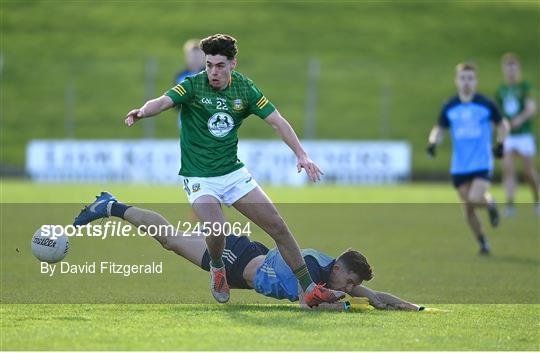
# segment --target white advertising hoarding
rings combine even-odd
[[[107,182],[179,184],[182,180],[178,175],[180,164],[180,149],[178,140],[35,140],[28,143],[26,157],[26,171],[33,180],[39,182]],[[371,184],[394,183],[406,180],[411,176],[411,148],[407,142],[395,141],[342,141],[319,140],[302,142],[312,159],[324,170],[323,182],[342,184]],[[258,182],[276,185],[304,185],[307,181],[306,173],[297,174],[295,156],[281,140],[241,140],[239,144],[238,155]]]

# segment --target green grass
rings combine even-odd
[[[231,305],[221,306],[213,305],[65,305],[3,305],[0,312],[3,318],[2,349],[12,350],[189,350],[317,350],[540,350],[538,334],[538,306],[524,305],[445,305],[451,312],[437,315],[417,313],[372,311],[368,312],[332,313],[309,313],[283,305]]]
[[[438,173],[448,167],[449,143],[441,148],[440,158],[430,162],[423,153],[426,137],[437,117],[442,101],[453,93],[453,69],[458,61],[472,60],[480,66],[480,90],[491,97],[500,80],[499,57],[506,51],[516,51],[522,56],[525,76],[536,87],[540,87],[538,57],[540,42],[537,30],[540,12],[536,1],[471,2],[459,1],[347,1],[337,2],[237,1],[224,5],[213,2],[191,1],[154,2],[28,1],[4,0],[0,3],[3,65],[1,82],[1,162],[23,166],[25,145],[32,138],[65,138],[65,88],[73,81],[76,88],[75,138],[142,138],[143,127],[128,129],[122,126],[122,118],[128,110],[144,102],[144,65],[147,57],[156,57],[159,62],[154,94],[158,94],[170,87],[174,73],[183,66],[180,47],[185,39],[221,32],[231,33],[239,40],[239,70],[252,78],[290,121],[302,137],[307,66],[309,58],[317,58],[321,64],[317,113],[318,139],[374,139],[387,138],[411,141],[414,153],[413,164],[415,172]],[[250,119],[242,126],[241,138],[274,138],[274,132],[258,119]],[[156,120],[156,135],[160,138],[176,138],[176,113],[167,113]],[[382,109],[385,93],[389,105]]]
[[[388,186],[327,186],[311,185],[307,187],[300,188],[265,186],[264,189],[274,202],[283,203],[454,203],[459,202],[456,192],[449,183],[419,183]],[[105,190],[112,192],[121,200],[128,202],[155,203],[185,203],[187,200],[181,186],[147,185],[103,184],[39,184],[13,179],[0,179],[0,201],[4,203],[77,203],[84,202],[90,199],[100,191]],[[518,188],[516,198],[518,202],[527,203],[531,200],[528,190],[524,188]],[[499,200],[504,200],[504,194],[502,188],[496,185],[492,189],[493,196]]]
[[[29,249],[30,234],[43,223],[68,224],[82,204],[104,187],[124,200],[158,211],[174,222],[190,215],[181,190],[172,187],[104,185],[39,185],[2,179],[1,246],[1,350],[357,350],[540,350],[539,320],[540,276],[539,222],[529,204],[519,204],[517,218],[503,220],[502,226],[495,230],[486,227],[494,252],[490,258],[477,257],[475,245],[464,223],[452,189],[449,185],[418,184],[389,187],[354,187],[267,188],[302,247],[313,247],[334,256],[351,246],[364,252],[375,270],[375,278],[367,284],[374,289],[389,291],[411,301],[450,310],[441,314],[390,312],[310,313],[301,311],[286,302],[263,297],[251,291],[234,290],[230,305],[216,306],[207,288],[207,274],[146,237],[98,239],[72,237],[67,261],[80,264],[86,261],[113,261],[124,264],[163,261],[163,274],[129,277],[106,275],[42,275]],[[271,240],[255,227],[252,237],[271,246]],[[529,197],[527,190],[520,188],[518,198],[524,201]],[[244,220],[231,210],[225,210],[231,220]]]

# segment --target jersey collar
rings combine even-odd
[[[224,89],[220,90],[220,92],[222,92],[226,90],[231,87],[232,83],[233,76],[231,71],[231,75],[229,81],[227,85]]]

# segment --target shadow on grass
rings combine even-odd
[[[297,304],[283,304],[279,305],[273,304],[235,304],[228,307],[225,311],[231,321],[241,324],[263,328],[271,328],[279,325],[280,329],[285,328],[292,331],[299,331],[313,333],[313,325],[318,327],[322,325],[329,324],[335,321],[338,315],[378,315],[376,310],[371,311],[359,310],[350,311],[316,310],[301,309]],[[281,313],[294,314],[290,316],[283,315],[283,318],[267,316],[272,313]],[[301,319],[302,324],[297,320]]]

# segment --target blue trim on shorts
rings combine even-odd
[[[489,170],[479,170],[481,171],[476,171],[468,173],[462,174],[452,174],[452,182],[455,188],[458,188],[465,183],[473,180],[478,178],[479,179],[483,179],[489,181],[491,181],[492,177],[492,172]]]
[[[226,271],[226,276],[228,284],[233,288],[242,289],[251,289],[243,277],[244,269],[251,260],[258,256],[267,254],[269,250],[265,245],[256,241],[252,241],[246,236],[238,236],[230,235],[226,237],[226,243],[224,252],[222,256]],[[206,271],[210,271],[210,257],[207,249],[202,258],[201,268]]]

